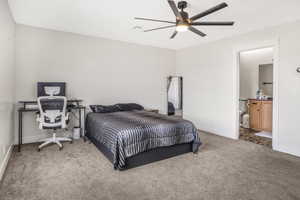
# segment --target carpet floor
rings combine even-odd
[[[269,148],[240,140],[236,141],[213,135],[201,133],[201,138],[204,144],[198,154],[190,153],[125,171],[115,171],[110,163],[96,148],[93,144],[85,143],[81,140],[70,144],[66,143],[63,151],[58,151],[57,146],[47,147],[40,152],[36,151],[37,144],[24,145],[21,153],[13,152],[5,175],[0,187],[0,200],[104,200],[108,199],[121,200],[166,200],[170,199],[177,200],[219,200],[275,200],[279,199],[286,200],[300,200],[300,158],[273,151]]]

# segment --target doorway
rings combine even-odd
[[[177,76],[169,76],[167,79],[167,112],[168,116],[173,116],[182,118],[183,116],[183,77]]]
[[[266,47],[257,49],[241,51],[239,53],[239,112],[239,139],[266,146],[272,148],[273,130],[273,102],[274,96],[273,92],[274,88],[274,47]]]

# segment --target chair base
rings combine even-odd
[[[64,142],[67,141],[72,142],[72,139],[71,138],[63,137],[56,137],[56,133],[53,133],[53,136],[51,138],[47,138],[41,141],[42,142],[43,142],[42,144],[38,146],[38,151],[39,151],[44,147],[48,145],[53,143],[58,145],[59,146],[59,150],[61,150],[63,148],[63,144],[60,142]]]

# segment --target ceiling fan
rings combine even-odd
[[[170,21],[153,19],[136,17],[135,19],[138,20],[143,20],[150,21],[167,23],[172,24],[172,25],[146,30],[144,30],[144,32],[148,32],[163,29],[171,28],[176,27],[176,29],[170,38],[171,39],[172,39],[176,36],[178,32],[184,32],[188,30],[189,30],[203,37],[207,36],[206,35],[206,34],[200,31],[193,26],[230,26],[234,25],[234,22],[230,21],[226,22],[196,22],[196,20],[200,19],[206,16],[222,9],[228,6],[225,2],[220,4],[194,16],[190,18],[188,13],[183,10],[187,7],[187,2],[185,1],[179,1],[178,4],[178,9],[177,9],[176,5],[174,1],[175,0],[168,0],[168,2],[170,6],[176,17],[176,22]],[[179,9],[182,11],[178,10]]]

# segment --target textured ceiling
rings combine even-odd
[[[179,49],[243,33],[300,19],[300,0],[230,0],[224,1],[230,5],[226,8],[202,19],[204,21],[232,20],[236,22],[235,27],[198,27],[209,36],[202,38],[190,32],[179,33],[174,40],[168,39],[175,29],[160,30],[153,32],[144,33],[141,29],[134,29],[135,26],[140,26],[144,29],[153,28],[166,25],[162,23],[135,21],[133,17],[143,17],[168,20],[176,20],[166,0],[75,0],[8,0],[15,19],[17,23],[22,24],[50,29],[100,37],[153,46],[172,49]],[[189,5],[187,9],[191,16],[199,13],[222,2],[222,0],[188,0]]]

